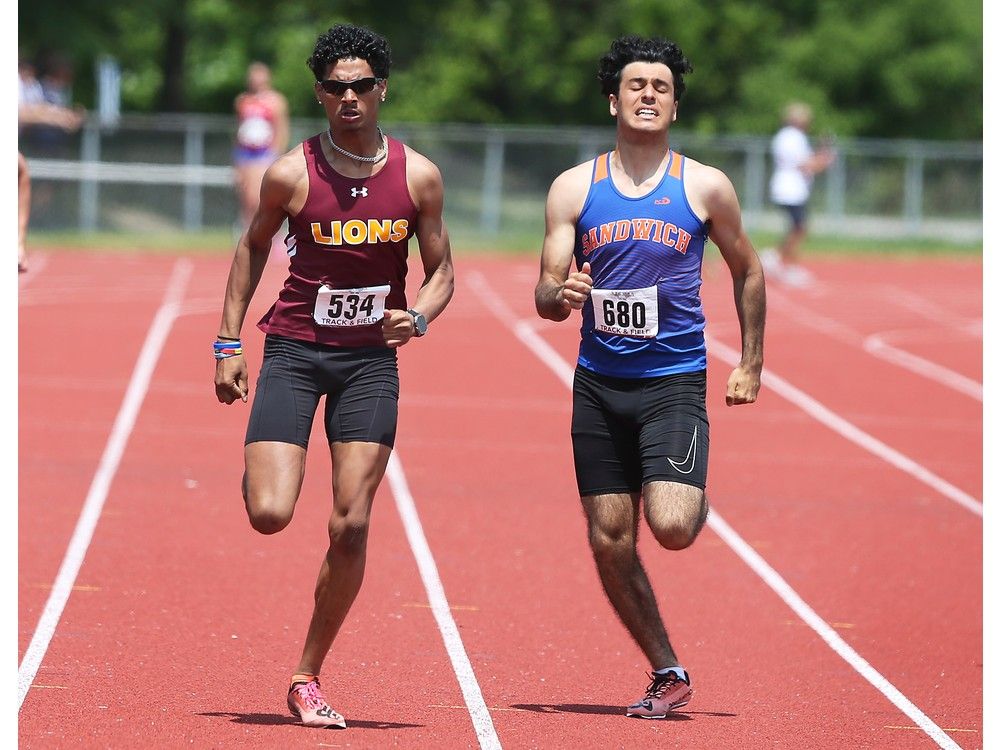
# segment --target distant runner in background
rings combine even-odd
[[[236,97],[234,105],[238,123],[234,153],[234,166],[236,174],[236,187],[240,204],[241,232],[246,231],[259,202],[261,182],[266,169],[288,148],[289,132],[288,106],[285,97],[271,87],[271,74],[268,66],[260,62],[253,62],[247,68],[247,90]]]
[[[800,246],[806,235],[806,212],[814,175],[822,172],[832,164],[836,156],[833,150],[825,147],[813,152],[807,136],[812,120],[812,110],[804,103],[791,103],[786,107],[783,126],[771,140],[771,152],[774,163],[774,170],[770,184],[770,200],[785,211],[789,218],[789,228],[778,249],[769,248],[761,251],[761,260],[767,274],[774,279],[790,286],[803,287],[813,282],[813,275],[800,263]]]

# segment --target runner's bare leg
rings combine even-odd
[[[372,502],[385,471],[392,448],[381,444],[362,442],[332,442],[334,507],[329,523],[330,546],[321,566],[315,590],[315,604],[297,673],[319,674],[322,664],[360,589],[364,575],[369,522]]]
[[[654,668],[673,666],[678,663],[663,624],[652,588],[636,550],[639,512],[639,493],[590,496],[581,498],[588,521],[590,543],[601,581],[608,598],[622,622]]]

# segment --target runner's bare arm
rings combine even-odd
[[[429,323],[439,316],[451,299],[454,291],[454,271],[449,238],[443,215],[444,188],[440,172],[434,163],[407,147],[407,184],[418,213],[416,235],[421,260],[424,272],[424,280],[410,308],[422,314]],[[383,334],[387,345],[394,348],[405,344],[415,333],[413,317],[405,310],[386,310],[383,322]]]
[[[733,281],[735,304],[741,330],[742,344],[742,359],[727,381],[726,405],[753,403],[757,397],[763,360],[763,345],[766,305],[764,276],[759,259],[743,227],[738,197],[729,179],[719,170],[689,161],[695,168],[688,170],[694,191],[698,194],[697,203],[703,206],[709,222],[709,237],[718,247],[729,268]]]
[[[803,173],[811,177],[824,171],[836,160],[836,152],[832,149],[827,147],[819,149],[799,168]]]
[[[288,212],[288,207],[306,178],[304,159],[300,149],[286,154],[268,168],[262,181],[260,203],[247,231],[238,242],[229,274],[218,336],[238,340],[250,302],[259,282],[268,257],[273,236],[280,228]],[[217,361],[215,380],[216,393],[220,402],[230,404],[238,398],[246,402],[248,393],[248,376],[245,359],[242,354]]]
[[[589,263],[584,263],[579,271],[570,272],[576,240],[576,224],[587,194],[591,165],[588,161],[563,173],[553,181],[547,198],[545,214],[546,227],[540,266],[540,275],[535,290],[535,306],[539,317],[561,322],[567,318],[573,309],[581,309],[589,296],[593,285]]]

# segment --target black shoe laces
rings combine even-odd
[[[661,698],[666,691],[671,688],[678,682],[683,681],[673,672],[669,672],[664,675],[660,675],[653,673],[647,673],[652,680],[646,691],[646,698],[652,699],[655,698]]]

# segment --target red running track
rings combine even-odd
[[[314,433],[303,494],[293,523],[279,535],[265,538],[249,530],[239,493],[246,406],[215,402],[208,344],[215,332],[229,259],[51,252],[22,283],[19,307],[19,661],[24,659],[78,522],[145,340],[173,277],[184,287],[73,584],[19,712],[21,747],[475,747],[495,741],[503,747],[885,748],[982,747],[982,517],[855,443],[768,388],[755,406],[726,409],[723,397],[728,364],[710,357],[709,408],[713,431],[709,492],[714,509],[843,642],[941,732],[941,744],[836,652],[710,527],[689,551],[665,552],[644,535],[640,548],[674,643],[695,681],[692,703],[671,721],[626,720],[621,708],[642,693],[647,666],[608,606],[592,568],[572,474],[569,393],[563,381],[523,343],[533,336],[571,365],[578,337],[576,325],[536,322],[531,299],[536,260],[458,256],[458,294],[428,337],[401,350],[402,401],[397,452],[490,721],[473,720],[437,624],[388,481],[376,500],[365,585],[324,670],[325,684],[352,727],[344,732],[305,729],[284,713],[285,680],[298,657],[325,535],[330,467],[320,430]],[[818,263],[819,286],[810,291],[771,289],[765,368],[977,502],[982,498],[982,402],[950,385],[865,350],[871,337],[981,384],[981,265],[970,261],[863,261]],[[739,347],[728,278],[715,261],[706,265],[704,297],[710,335],[722,346]],[[270,266],[248,320],[262,315],[282,280],[282,268]],[[248,324],[245,335],[255,378],[262,336]],[[40,346],[56,315],[61,323],[59,347]]]

